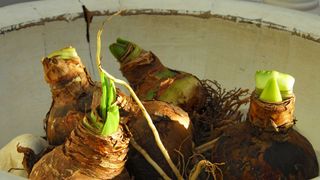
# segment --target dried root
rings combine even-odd
[[[197,111],[190,115],[194,126],[194,140],[197,146],[205,143],[220,136],[225,128],[229,126],[240,122],[243,115],[239,110],[241,106],[247,104],[249,101],[249,90],[239,88],[228,91],[222,87],[217,81],[206,80],[202,80],[202,85],[207,91],[207,98],[203,107],[201,110]]]
[[[224,165],[224,163],[213,163],[209,161],[201,154],[196,153],[189,157],[187,162],[183,161],[185,159],[183,155],[183,154],[178,151],[176,151],[180,156],[181,157],[178,166],[180,169],[184,178],[192,180],[197,179],[215,179],[213,180],[223,179],[223,177],[222,170],[218,167]]]
[[[194,180],[198,179],[199,176],[203,169],[204,169],[207,174],[207,178],[205,179],[209,179],[211,175],[212,176],[214,180],[220,179],[224,179],[223,178],[222,170],[217,166],[222,165],[224,165],[224,163],[211,163],[210,161],[206,160],[202,160],[198,162],[191,171],[189,178],[190,180]],[[215,173],[218,172],[218,174]]]

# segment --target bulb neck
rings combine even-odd
[[[264,131],[275,132],[286,132],[287,130],[292,128],[295,123],[294,117],[293,117],[295,106],[295,97],[294,95],[291,97],[278,103],[269,103],[261,101],[258,96],[255,92],[253,92],[250,99],[250,106],[248,115],[248,119],[250,123],[254,126],[264,130]]]
[[[122,73],[128,81],[133,87],[135,87],[142,83],[146,83],[144,80],[149,76],[151,76],[166,69],[167,69],[160,61],[158,57],[151,52],[143,52],[143,53],[133,61],[129,61],[121,65],[120,69]]]
[[[96,175],[98,179],[112,179],[116,176],[119,175],[124,168],[127,157],[128,147],[131,136],[128,129],[124,125],[120,125],[118,131],[110,136],[104,137],[97,134],[87,129],[84,124],[85,118],[84,120],[79,122],[76,128],[72,132],[67,140],[64,144],[65,154],[75,160],[84,164],[84,168],[86,172],[89,172]],[[95,168],[99,166],[99,169]]]

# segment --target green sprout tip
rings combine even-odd
[[[118,37],[116,43],[111,44],[109,47],[110,50],[114,57],[120,62],[124,60],[123,58],[127,55],[127,58],[130,59],[134,59],[139,56],[142,50],[140,47],[133,43],[123,39],[119,38]]]
[[[291,75],[286,74],[275,71],[271,71],[261,70],[262,71],[257,71],[255,76],[256,86],[256,92],[259,97],[262,101],[264,101],[272,103],[281,102],[282,100],[292,96],[293,94],[293,88],[295,80]]]
[[[78,55],[74,47],[69,46],[53,52],[48,55],[47,57],[50,58],[58,56],[59,57],[62,59],[66,59],[65,60],[74,58],[78,58]]]

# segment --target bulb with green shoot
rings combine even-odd
[[[70,46],[54,51],[42,59],[42,63],[44,74],[44,78],[50,87],[52,98],[52,104],[45,118],[44,124],[47,139],[50,145],[60,145],[65,142],[65,141],[75,127],[84,117],[87,113],[91,111],[90,107],[92,103],[92,94],[95,88],[95,85],[91,79],[75,48]]]
[[[301,134],[293,128],[296,123],[294,116],[296,98],[293,92],[294,78],[290,75],[274,71],[257,71],[255,76],[256,80],[256,89],[250,98],[250,107],[249,105],[247,120],[229,127],[218,139],[212,146],[212,151],[211,162],[236,162],[239,164],[246,164],[246,166],[256,168],[239,168],[231,163],[225,163],[221,168],[224,179],[262,179],[283,179],[311,179],[319,175],[319,167],[314,149],[309,141]],[[257,156],[252,156],[252,154],[260,154]]]
[[[256,93],[259,97],[259,99],[265,102],[271,103],[275,103],[282,102],[283,100],[293,96],[293,88],[295,80],[291,75],[270,70],[261,70],[256,72],[255,78],[256,84]]]
[[[144,49],[135,43],[119,38],[114,43],[109,46],[110,51],[120,64],[120,69],[123,75],[134,89],[135,92],[141,100],[158,100],[171,103],[181,107],[186,111],[192,113],[193,111],[202,109],[203,104],[207,98],[205,90],[200,80],[195,76],[189,73],[168,68],[160,60],[153,52]]]

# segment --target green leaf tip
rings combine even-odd
[[[128,49],[129,48],[125,45],[120,44],[116,43],[114,43],[110,45],[109,48],[109,49],[115,58],[120,61],[125,54],[127,53]]]
[[[283,98],[284,99],[292,96],[293,94],[293,88],[295,80],[291,75],[270,70],[261,70],[256,72],[255,76],[256,88],[256,92],[259,96],[259,97],[262,101],[271,102],[281,102]]]
[[[261,94],[260,93],[259,99],[265,102],[274,103],[281,102],[282,100],[281,94],[279,88],[277,80],[275,77],[271,77],[268,81]]]
[[[112,134],[118,130],[120,118],[119,107],[117,105],[113,105],[108,109],[107,116],[106,120],[101,132],[102,135],[107,136]]]
[[[102,118],[104,121],[106,118],[107,113],[107,109],[108,103],[107,105],[107,100],[108,96],[107,98],[108,93],[107,91],[108,81],[105,77],[105,75],[101,72],[100,76],[101,80],[101,89],[102,91],[100,103],[100,110]]]
[[[125,40],[121,38],[117,38],[116,43],[111,44],[109,47],[109,49],[113,55],[117,60],[121,62],[124,61],[125,58],[130,59],[134,59],[139,56],[142,50],[140,47],[133,43],[129,41]]]
[[[130,43],[133,44],[131,42],[126,40],[119,37],[118,37],[116,41],[117,43],[125,45],[129,45]]]
[[[76,51],[76,49],[71,46],[67,47],[66,47],[59,50],[57,50],[51,53],[46,57],[50,58],[55,57],[59,57],[59,58],[67,60],[68,59],[77,58],[79,57]]]

